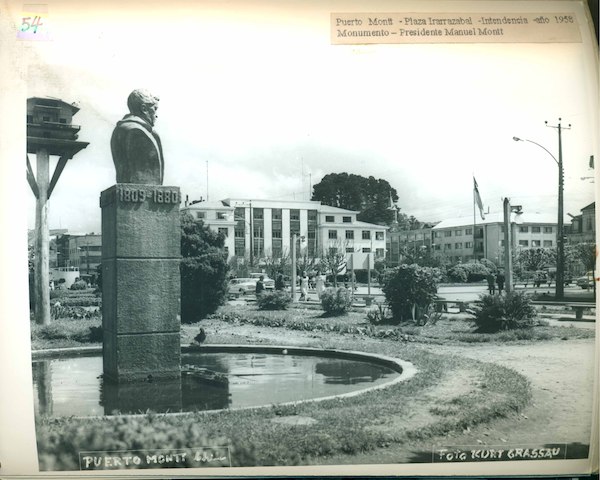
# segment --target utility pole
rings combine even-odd
[[[512,255],[512,251],[511,224],[510,220],[511,210],[510,201],[508,198],[504,198],[503,206],[504,220],[504,259],[505,281],[505,289],[507,293],[511,292],[513,289],[513,278]]]
[[[558,177],[558,222],[557,245],[557,260],[556,283],[556,288],[555,299],[562,299],[564,296],[564,235],[564,201],[563,197],[564,189],[564,176],[562,150],[562,131],[565,127],[561,126],[561,118],[559,118],[557,126],[548,125],[547,121],[545,122],[546,126],[557,129],[558,135]],[[571,129],[570,123],[566,129]]]

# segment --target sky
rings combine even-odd
[[[49,4],[53,41],[22,43],[27,96],[50,96],[77,103],[81,109],[73,121],[82,127],[78,138],[91,144],[68,163],[49,203],[49,227],[81,232],[100,232],[99,193],[116,182],[109,144],[114,125],[127,113],[126,98],[134,88],[146,88],[160,98],[156,128],[162,140],[165,162],[165,185],[179,185],[184,198],[217,200],[229,197],[294,200],[310,198],[310,188],[326,174],[345,172],[385,179],[398,191],[400,211],[426,222],[473,214],[473,179],[475,175],[486,211],[500,212],[504,196],[530,212],[557,213],[557,166],[550,154],[532,143],[512,141],[514,136],[537,142],[558,158],[558,134],[543,123],[573,125],[563,132],[563,155],[565,166],[565,213],[575,214],[594,200],[594,185],[588,165],[590,154],[597,157],[596,74],[580,44],[330,45],[328,4],[296,2],[261,3],[250,9],[235,2],[175,2],[167,9],[152,1],[142,10],[105,2],[95,10],[75,11],[69,1]],[[34,228],[34,196],[30,194],[27,212],[28,228]],[[392,4],[381,2],[381,10]]]

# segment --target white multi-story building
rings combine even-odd
[[[485,221],[477,218],[475,225],[472,217],[463,217],[444,220],[432,228],[434,255],[445,259],[451,263],[465,262],[474,259],[480,259],[484,258],[494,261],[502,261],[502,255],[504,243],[504,221],[502,213],[491,213],[486,215]],[[532,213],[512,212],[510,222],[512,246],[514,251],[529,248],[550,248],[556,246],[557,232],[557,219],[555,215]]]
[[[245,258],[279,257],[290,254],[293,235],[302,240],[297,243],[297,254],[319,257],[333,249],[346,252],[373,252],[376,257],[385,258],[386,232],[388,227],[357,221],[358,212],[324,205],[317,201],[289,201],[228,198],[218,202],[202,202],[186,205],[182,210],[189,213],[196,219],[201,219],[213,230],[224,234],[229,257],[233,256]]]

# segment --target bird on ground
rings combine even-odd
[[[201,327],[198,334],[194,337],[194,339],[198,344],[202,344],[204,342],[206,338],[206,334],[205,330]]]

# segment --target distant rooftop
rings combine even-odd
[[[553,214],[527,213],[528,212],[518,213],[511,213],[511,223],[520,224],[537,224],[552,225],[557,224],[557,216]],[[474,222],[473,216],[467,216],[463,217],[451,218],[442,221],[432,228],[434,229],[440,229],[457,227],[472,226]],[[476,225],[500,224],[504,222],[504,218],[503,213],[498,212],[496,213],[490,213],[485,215],[483,221],[478,213],[475,221]]]

